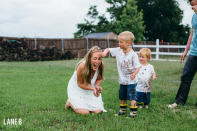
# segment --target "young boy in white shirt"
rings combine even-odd
[[[137,81],[136,76],[140,68],[140,64],[139,62],[138,55],[132,50],[131,46],[134,40],[134,36],[132,32],[127,31],[123,31],[125,32],[120,33],[118,37],[119,43],[119,47],[115,48],[107,48],[103,53],[103,57],[104,57],[110,52],[112,56],[116,57],[117,65],[118,70],[120,87],[119,92],[120,106],[120,110],[118,114],[118,115],[122,115],[126,114],[127,102],[128,99],[130,102],[130,113],[129,117],[133,117],[135,116],[137,112],[136,99],[136,89]]]
[[[139,71],[137,76],[138,78],[138,83],[136,89],[136,95],[139,109],[140,108],[142,108],[144,103],[144,107],[147,108],[148,108],[150,102],[151,96],[151,87],[152,89],[151,81],[151,77],[154,81],[157,77],[156,74],[154,70],[154,67],[150,64],[147,62],[150,60],[151,56],[151,50],[147,48],[143,48],[138,52],[141,65],[141,67]]]

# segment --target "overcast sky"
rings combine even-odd
[[[108,5],[106,4],[105,0],[1,0],[0,13],[0,36],[28,37],[34,37],[57,38],[73,38],[73,33],[77,31],[77,24],[82,23],[91,4],[92,5],[97,5],[99,12],[104,13]],[[179,0],[180,7],[184,12],[183,24],[189,24],[191,27],[191,19],[193,12],[188,4],[185,0]]]

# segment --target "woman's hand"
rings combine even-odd
[[[102,87],[101,87],[98,85],[96,85],[94,89],[93,87],[93,93],[96,97],[100,97],[99,96],[102,91]]]
[[[183,62],[186,55],[187,55],[187,51],[183,51],[185,52],[181,55],[181,62]]]
[[[95,87],[98,93],[102,93],[102,87],[98,85],[95,86]]]
[[[95,89],[97,88],[93,88],[93,94],[97,97],[101,94]]]

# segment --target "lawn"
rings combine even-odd
[[[197,100],[197,86],[197,76],[194,78],[187,103],[185,106],[181,106],[175,109],[168,109],[167,104],[172,103],[178,89],[179,81],[182,70],[184,64],[177,62],[167,62],[151,61],[150,63],[154,65],[158,78],[157,80],[153,81],[153,88],[151,98],[151,104],[149,109],[139,109],[137,117],[133,119],[127,118],[125,116],[117,117],[113,115],[118,112],[119,108],[118,92],[119,86],[118,81],[118,76],[115,59],[111,58],[107,58],[103,60],[105,64],[104,80],[102,84],[103,90],[102,95],[105,109],[109,112],[96,115],[92,114],[88,115],[82,115],[76,114],[71,110],[65,110],[64,105],[67,98],[67,90],[66,90],[68,82],[75,68],[75,66],[79,60],[54,61],[40,62],[0,62],[0,130],[26,131],[55,130],[60,130],[73,131],[77,130],[84,131],[114,131],[141,130],[139,131],[148,130],[154,130],[158,131],[169,130],[177,131],[193,130],[197,130],[197,109],[194,105]],[[22,124],[14,125],[4,125],[4,122],[10,119],[15,119],[19,120],[19,117],[22,121]]]

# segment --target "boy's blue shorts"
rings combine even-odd
[[[119,95],[119,99],[122,100],[136,100],[136,88],[137,84],[133,84],[125,85],[120,84]]]

